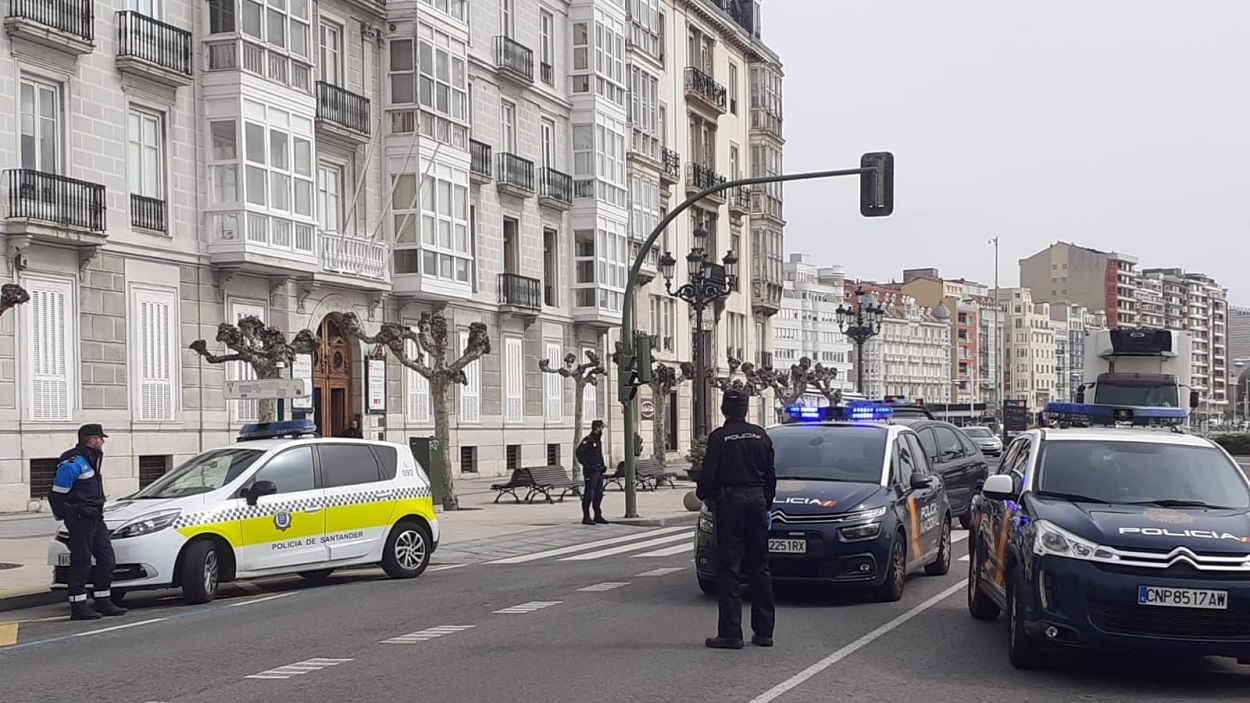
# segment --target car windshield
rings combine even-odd
[[[1222,507],[1242,509],[1250,508],[1250,495],[1237,466],[1216,448],[1153,442],[1098,440],[1068,440],[1046,443],[1039,458],[1037,494],[1074,495],[1085,496],[1099,503],[1156,505],[1167,507]]]
[[[266,452],[262,450],[239,447],[230,447],[200,454],[166,474],[131,497],[133,499],[161,499],[181,497],[216,490],[232,482]]]
[[[882,478],[887,442],[886,428],[874,426],[846,426],[800,425],[773,428],[769,433],[774,445],[776,474],[779,479],[821,480],[879,484]]]
[[[980,427],[968,427],[963,429],[964,433],[971,438],[993,438],[996,436],[986,428]]]
[[[1099,404],[1156,407],[1180,407],[1176,385],[1164,386],[1152,386],[1120,381],[1111,381],[1099,379],[1096,386],[1093,402]]]

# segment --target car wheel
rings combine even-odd
[[[715,580],[699,575],[698,574],[697,579],[699,587],[705,595],[716,596],[718,592]]]
[[[967,605],[970,616],[978,620],[992,621],[996,620],[1000,612],[999,608],[980,588],[981,575],[976,550],[970,548],[967,584]]]
[[[220,582],[220,561],[216,544],[207,538],[190,543],[184,555],[182,567],[182,587],[184,599],[191,604],[201,604],[210,602],[215,598]]]
[[[971,508],[966,512],[958,517],[961,529],[970,530],[972,526],[972,519]]]
[[[427,567],[431,558],[430,549],[431,540],[428,530],[422,525],[409,521],[403,521],[395,525],[388,537],[383,556],[382,566],[387,575],[392,578],[413,578],[419,576]]]
[[[1021,598],[1017,588],[1017,579],[1013,578],[1007,595],[1008,611],[1008,648],[1009,660],[1013,667],[1020,669],[1035,669],[1044,666],[1046,662],[1046,657],[1038,642],[1027,633],[1024,628],[1024,617],[1020,602]]]
[[[875,592],[876,600],[883,602],[893,602],[901,599],[904,591],[904,584],[906,577],[906,566],[905,539],[902,533],[896,533],[891,545],[890,554],[890,560],[887,570],[885,581]]]
[[[926,574],[933,576],[942,576],[949,572],[951,564],[951,552],[952,548],[951,533],[952,532],[950,515],[947,515],[944,520],[940,539],[939,550],[937,557],[935,561],[925,566]]]
[[[299,576],[307,580],[314,581],[323,581],[331,575],[336,570],[332,568],[328,569],[323,569],[297,572]]]

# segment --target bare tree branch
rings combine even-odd
[[[12,308],[30,301],[30,294],[21,286],[16,284],[4,284],[0,289],[0,315]]]
[[[249,315],[240,319],[237,325],[226,322],[218,324],[216,341],[226,346],[232,353],[220,355],[209,352],[206,341],[202,339],[193,342],[188,346],[210,364],[220,364],[239,361],[246,363],[251,367],[258,379],[280,379],[282,367],[290,368],[297,354],[315,354],[319,345],[315,334],[309,329],[300,330],[288,344],[285,333],[276,327],[267,325],[256,316]],[[272,423],[276,418],[276,399],[263,399],[258,402],[259,421]]]
[[[586,350],[587,361],[580,364],[577,363],[577,356],[570,351],[563,358],[564,366],[556,368],[552,367],[549,360],[545,358],[538,360],[538,366],[542,372],[556,374],[565,379],[573,378],[574,382],[575,397],[574,426],[574,447],[581,440],[581,429],[584,412],[584,390],[587,385],[597,387],[599,376],[606,375],[606,369],[602,366],[600,356],[593,350]],[[573,480],[580,480],[581,468],[575,453],[573,459]]]

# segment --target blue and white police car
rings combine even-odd
[[[951,563],[951,510],[942,479],[932,471],[914,430],[890,420],[892,408],[888,405],[856,400],[845,406],[789,408],[789,421],[766,429],[774,445],[778,490],[772,507],[769,546],[772,579],[776,583],[807,583],[872,590],[878,600],[895,601],[902,597],[906,576],[920,569],[931,575],[946,575]],[[714,515],[704,505],[695,535],[696,568],[699,587],[709,595],[716,593]]]
[[[1004,611],[1008,622],[1008,658],[1017,669],[1044,666],[1055,648],[1072,648],[1182,656],[1229,656],[1250,664],[1250,483],[1232,457],[1216,443],[1178,429],[1186,421],[1184,409],[1052,403],[1044,411],[1044,420],[1062,425],[1026,430],[1009,445],[997,473],[988,477],[973,506],[967,599],[971,617],[991,621]]]

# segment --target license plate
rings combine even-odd
[[[63,567],[68,567],[70,564],[70,554],[59,554],[57,560],[57,565]]]
[[[1138,595],[1138,603],[1142,605],[1199,609],[1227,610],[1228,606],[1228,592],[1221,590],[1191,589],[1139,586]]]
[[[806,552],[806,540],[800,539],[769,539],[769,552],[777,553],[802,554]]]

